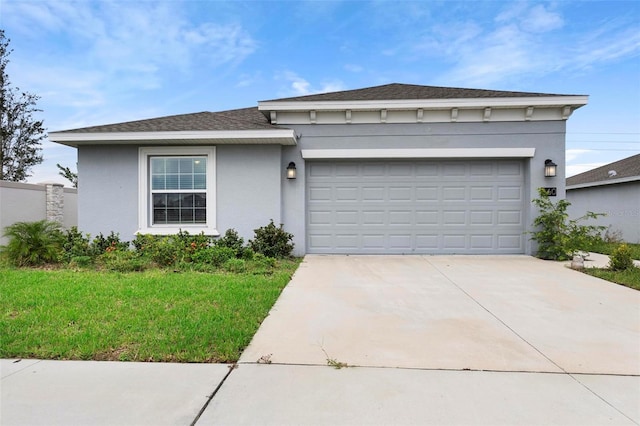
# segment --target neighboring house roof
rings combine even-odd
[[[170,131],[203,131],[226,130],[258,130],[274,128],[263,114],[256,107],[216,112],[203,112],[177,115],[112,124],[87,127],[63,131],[63,133],[92,133],[115,132],[147,132]]]
[[[573,96],[577,95],[564,95],[540,93],[505,91],[428,86],[393,83],[384,85],[359,89],[302,96],[276,99],[262,102],[317,101],[348,101],[381,100],[434,99],[492,98],[519,97],[550,97]]]
[[[567,189],[579,188],[583,187],[604,185],[631,181],[640,180],[640,153],[615,162],[610,163],[605,165],[579,174],[566,179]]]

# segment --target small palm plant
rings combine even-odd
[[[35,222],[18,222],[5,228],[4,236],[9,238],[8,244],[0,249],[11,263],[17,266],[35,266],[47,263],[55,263],[59,262],[62,251],[63,234],[61,233],[59,223],[44,220]]]

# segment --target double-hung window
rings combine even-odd
[[[142,147],[139,153],[140,204],[139,221],[139,232],[160,234],[175,233],[182,229],[191,232],[204,232],[208,234],[217,234],[215,227],[215,148],[211,147],[147,147]]]

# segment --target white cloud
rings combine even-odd
[[[346,86],[341,80],[326,80],[320,83],[320,87],[313,87],[310,82],[291,71],[286,71],[279,74],[274,78],[277,80],[284,80],[288,82],[288,88],[280,96],[303,96],[312,94],[323,93],[345,90]]]
[[[433,27],[414,44],[414,49],[422,58],[439,57],[451,64],[445,73],[435,79],[438,84],[489,87],[514,80],[519,81],[560,71],[570,72],[636,55],[640,52],[640,34],[634,24],[621,19],[595,25],[593,31],[561,32],[565,25],[563,16],[551,6],[531,5],[525,2],[517,2],[510,5],[494,17],[494,25],[490,26],[480,20],[443,22]]]
[[[365,69],[361,66],[356,64],[348,64],[344,65],[344,67],[345,70],[353,73],[359,73],[363,71]]]
[[[606,162],[600,162],[598,163],[583,163],[568,165],[566,167],[566,177],[570,177],[602,166],[606,164]]]
[[[565,159],[567,163],[571,162],[575,159],[585,154],[591,153],[593,152],[592,150],[584,149],[567,149],[565,153]]]
[[[563,27],[564,21],[562,17],[557,13],[551,12],[542,5],[536,5],[528,11],[528,15],[521,22],[522,29],[532,32],[545,32],[557,29]]]

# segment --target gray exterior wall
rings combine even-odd
[[[525,160],[526,173],[525,178],[525,199],[537,198],[537,187],[557,187],[557,200],[565,197],[565,143],[566,121],[543,121],[536,122],[444,123],[401,124],[291,125],[287,125],[301,135],[297,147],[283,147],[283,165],[293,160],[297,165],[298,177],[295,181],[283,182],[283,221],[285,228],[295,236],[296,254],[301,255],[306,247],[305,232],[305,165],[300,152],[303,149],[383,149],[396,148],[400,149],[419,148],[536,148],[535,157]],[[551,158],[558,166],[557,176],[553,178],[544,178],[544,161]],[[525,223],[530,224],[539,213],[534,205],[530,203],[530,208],[525,210]],[[529,255],[535,252],[536,248],[533,242],[527,239],[525,251]]]
[[[217,194],[217,228],[221,235],[229,228],[235,229],[246,241],[254,236],[254,229],[268,224],[272,218],[278,226],[281,222],[281,181],[284,175],[284,167],[281,167],[281,147],[277,145],[219,145],[216,149],[217,174],[216,178]]]
[[[571,204],[568,209],[568,213],[573,220],[582,216],[588,211],[599,213],[606,213],[606,217],[600,217],[596,220],[591,220],[583,223],[611,227],[611,231],[621,232],[623,240],[630,243],[640,243],[640,181],[596,186],[567,190],[567,199]]]
[[[78,226],[79,230],[94,237],[100,233],[106,235],[113,231],[120,234],[122,240],[132,240],[138,228],[137,222],[138,212],[138,146],[80,146],[78,150],[78,190],[79,194],[78,209]]]
[[[216,148],[216,223],[218,231],[222,234],[229,228],[235,228],[245,240],[253,237],[253,229],[268,224],[271,218],[278,225],[281,221],[281,179],[285,170],[281,165],[281,147],[277,145],[221,145]],[[79,229],[94,236],[100,233],[107,234],[112,231],[119,233],[123,240],[133,239],[138,228],[138,146],[80,146],[78,152],[79,194]]]
[[[535,157],[525,160],[525,199],[535,198],[538,187],[557,187],[557,199],[564,198],[565,150],[565,121],[560,121],[533,122],[439,123],[393,124],[291,125],[286,125],[301,135],[297,146],[263,145],[217,145],[216,150],[216,227],[221,234],[230,228],[236,229],[245,240],[252,238],[254,229],[267,224],[272,219],[294,235],[295,255],[303,255],[306,248],[305,163],[301,155],[301,149],[478,148],[536,148]],[[98,233],[118,232],[123,239],[132,239],[138,227],[138,146],[121,146],[81,146],[78,150],[79,198],[79,229],[94,236]],[[558,164],[558,177],[544,178],[544,162],[548,157]],[[298,179],[286,180],[285,169],[290,160],[296,163]],[[529,224],[538,213],[532,204],[525,212],[525,222]],[[535,247],[527,240],[526,253],[534,253]]]
[[[47,219],[47,205],[46,184],[31,184],[0,181],[0,245],[7,243],[8,239],[2,236],[5,227],[9,226],[17,222],[31,222]],[[77,190],[74,188],[63,188],[63,203],[62,224],[63,228],[67,229],[77,225],[78,221],[77,208]]]

